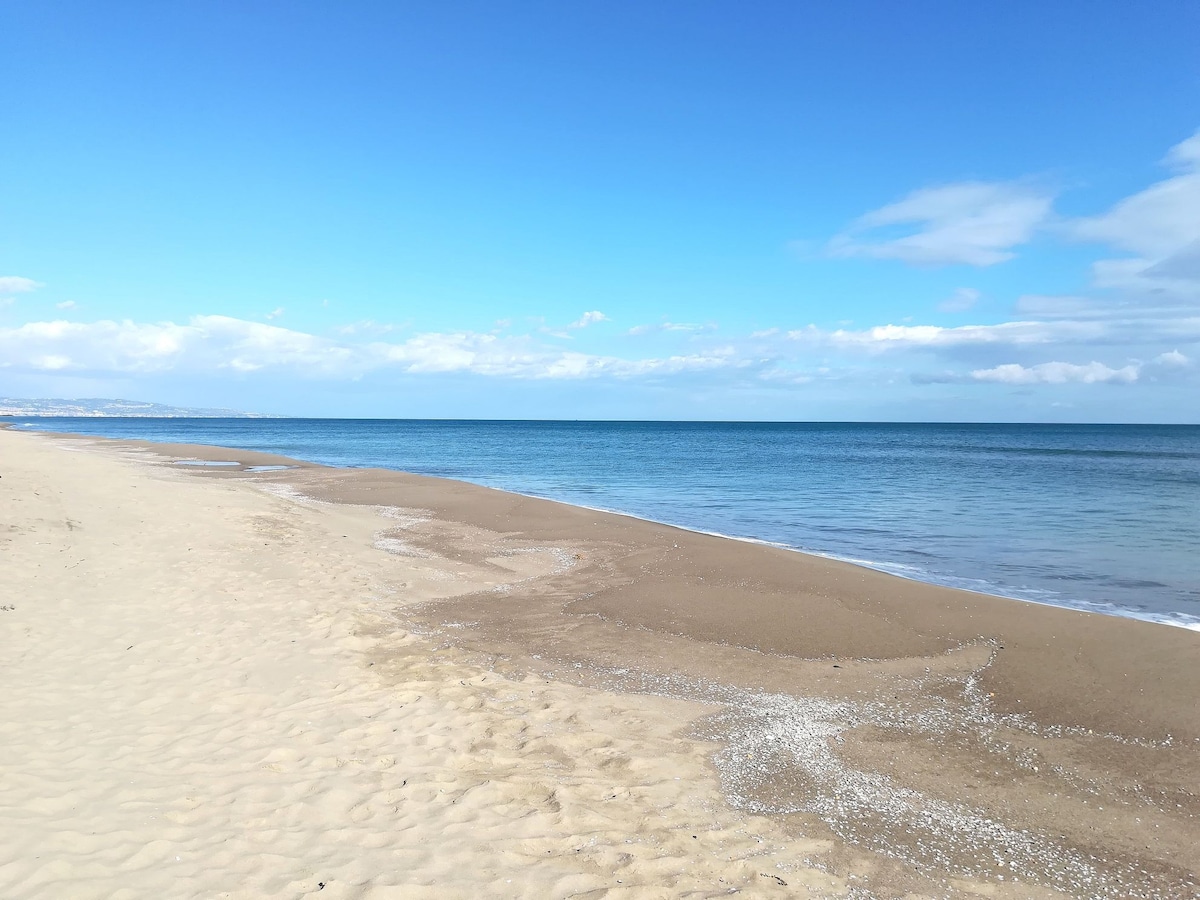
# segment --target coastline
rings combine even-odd
[[[900,889],[922,895],[1046,896],[1045,889],[1076,896],[1190,896],[1195,889],[1200,741],[1200,646],[1183,630],[944,588],[812,555],[463,483],[382,470],[341,470],[240,450],[0,431],[0,439],[71,447],[167,481],[164,492],[189,484],[303,509],[294,497],[374,521],[356,554],[392,591],[391,627],[413,644],[435,647],[469,670],[515,684],[542,682],[614,704],[649,703],[659,730],[683,729],[678,758],[705,769],[725,816],[766,819],[759,827],[821,859],[804,877],[813,896],[848,896],[851,874],[877,895]],[[247,474],[239,468],[173,466],[179,455],[297,468]],[[397,663],[383,619],[369,647],[356,649],[381,671]],[[473,589],[436,595],[437,581]],[[758,872],[742,888],[764,889]]]
[[[953,584],[949,579],[932,577],[923,578],[900,571],[911,567],[889,562],[879,562],[797,547],[767,539],[703,529],[610,508],[579,503],[548,496],[486,485],[477,482],[440,476],[422,476],[448,481],[454,481],[531,499],[561,504],[608,515],[616,516],[714,538],[768,547],[864,569],[914,583],[959,591],[984,597],[1131,620],[1200,632],[1200,620],[1191,618],[1186,621],[1160,614],[1146,613],[1135,609],[1076,600],[1052,601]]]
[[[792,487],[810,492],[791,516],[781,512],[788,504],[770,465],[750,466],[744,476],[692,477],[681,473],[703,465],[688,438],[666,468],[631,471],[628,443],[593,423],[545,423],[551,430],[517,431],[507,443],[529,447],[529,454],[501,450],[457,450],[457,442],[486,447],[498,437],[490,430],[449,433],[426,422],[407,423],[418,429],[350,429],[331,443],[312,420],[292,420],[287,427],[248,428],[226,419],[216,428],[194,419],[197,428],[78,426],[86,433],[104,437],[259,449],[336,467],[378,467],[451,479],[748,542],[759,542],[857,565],[920,582],[1039,604],[1143,620],[1200,631],[1195,605],[1195,584],[1186,549],[1196,536],[1192,518],[1174,498],[1142,496],[1147,472],[1120,466],[1111,479],[1086,476],[1089,482],[1109,484],[1093,497],[1090,488],[1060,491],[1082,472],[1058,472],[1056,486],[1032,493],[1002,473],[1010,453],[1052,454],[1065,440],[1068,458],[1143,456],[1127,438],[1075,436],[1057,432],[1034,436],[993,425],[979,435],[992,472],[986,486],[991,496],[1011,498],[984,504],[979,512],[965,513],[961,505],[980,487],[970,478],[921,485],[917,493],[933,491],[916,509],[905,485],[861,462],[831,465],[838,469]],[[953,459],[966,436],[954,433],[937,440],[904,436],[906,449],[890,465],[957,466]],[[883,507],[855,500],[843,511],[837,484],[856,481],[858,476],[881,479],[875,488]],[[583,426],[587,441],[596,441],[597,454],[547,453],[572,425]],[[803,442],[806,429],[796,436],[807,449],[769,450],[772,459],[827,465],[828,452]],[[889,438],[870,432],[858,450],[870,461]],[[601,447],[615,454],[613,483],[589,459],[606,455]],[[739,432],[722,436],[741,447],[731,455],[741,460],[747,435]],[[845,437],[821,432],[820,447],[837,446]],[[647,449],[640,430],[629,436],[639,455]],[[73,420],[59,420],[48,427],[74,432]],[[48,426],[25,420],[18,427],[43,429]],[[524,423],[475,423],[500,428]],[[657,429],[670,423],[639,423]],[[682,438],[670,430],[661,439]],[[1143,497],[1131,505],[1126,496]]]

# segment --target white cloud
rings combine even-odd
[[[726,351],[660,358],[633,359],[595,355],[540,346],[527,336],[504,337],[474,332],[460,332],[451,334],[434,333],[419,335],[399,344],[375,344],[373,350],[405,371],[415,373],[440,372],[465,372],[493,376],[538,379],[600,377],[630,378],[647,375],[712,369],[737,365],[738,361],[731,352]]]
[[[378,358],[405,371],[415,373],[473,372],[488,375],[513,375],[532,374],[529,369],[538,363],[538,355],[530,352],[531,342],[526,338],[508,338],[488,333],[459,332],[421,334],[397,344],[379,343],[370,345],[370,352]]]
[[[938,309],[943,312],[963,312],[973,308],[981,297],[980,291],[972,288],[959,288],[948,298],[938,305]]]
[[[345,336],[368,335],[380,335],[389,333],[394,330],[394,325],[376,322],[372,320],[361,320],[335,328],[337,333]]]
[[[718,327],[714,324],[680,323],[666,321],[658,323],[638,325],[631,328],[625,333],[634,336],[658,332],[672,332],[695,333],[714,330]]]
[[[187,324],[102,321],[90,323],[75,323],[62,320],[30,323],[14,328],[0,329],[0,367],[47,367],[37,360],[56,359],[56,369],[138,373],[155,373],[175,370],[209,372],[225,369],[248,371],[269,366],[294,366],[317,372],[327,372],[338,367],[348,354],[342,349],[313,336],[273,326],[221,316],[195,316]]]
[[[1019,364],[1006,364],[987,369],[978,369],[971,372],[971,378],[977,381],[1019,385],[1081,383],[1085,384],[1106,383],[1130,384],[1138,380],[1140,367],[1132,364],[1116,369],[1095,361],[1083,365],[1054,361],[1026,367]]]
[[[900,201],[864,215],[828,243],[826,250],[831,256],[894,259],[917,265],[965,264],[988,267],[1014,257],[1013,248],[1028,242],[1050,214],[1053,196],[1045,190],[1023,182],[965,182],[916,190]],[[888,236],[896,226],[910,226],[910,232],[897,237]]]
[[[32,362],[34,368],[49,371],[55,371],[65,369],[71,367],[72,363],[69,357],[58,355],[49,355],[35,358]]]
[[[1154,296],[1178,302],[1200,300],[1200,130],[1193,135],[1171,149],[1164,163],[1178,173],[1122,200],[1102,215],[1078,219],[1068,224],[1068,232],[1077,239],[1104,244],[1131,255],[1096,262],[1092,268],[1096,286],[1138,295]]]
[[[947,348],[976,345],[1031,345],[1099,341],[1109,333],[1109,325],[1099,322],[1056,321],[1014,321],[990,325],[970,325],[951,327],[928,325],[883,325],[857,331],[842,329],[828,331],[812,326],[787,332],[787,338],[793,341],[844,348],[860,348],[874,353],[898,349]]]
[[[1193,135],[1171,148],[1168,152],[1165,163],[1170,166],[1187,169],[1200,169],[1200,128]]]
[[[502,331],[425,332],[399,339],[374,322],[353,323],[329,335],[317,335],[266,323],[213,315],[192,317],[185,322],[43,321],[0,329],[0,370],[91,377],[107,374],[151,378],[166,374],[254,377],[275,372],[299,379],[351,380],[374,374],[436,376],[454,373],[505,379],[661,379],[699,375],[731,383],[788,385],[817,381],[884,385],[899,382],[1044,384],[1190,381],[1197,373],[1189,358],[1200,352],[1200,315],[1169,318],[1061,317],[948,327],[915,323],[826,329],[813,325],[785,332],[773,328],[715,342],[706,327],[664,322],[646,328],[687,332],[689,353],[661,356],[605,355],[572,350],[542,336],[536,322],[527,323],[525,334]],[[1128,364],[1111,368],[1096,359],[1128,359]],[[936,376],[912,371],[932,364]]]
[[[306,377],[344,379],[360,377],[368,372],[389,370],[412,374],[469,373],[485,376],[528,379],[608,377],[627,378],[740,366],[740,362],[729,348],[673,357],[632,359],[564,351],[538,342],[533,336],[473,332],[423,333],[397,343],[378,340],[366,343],[330,339],[272,325],[221,316],[194,316],[186,324],[102,321],[90,323],[33,322],[14,328],[0,328],[0,368],[144,374],[179,372],[210,375],[224,371],[241,374],[281,369]]]
[[[10,295],[31,292],[45,285],[28,278],[17,276],[0,276],[0,295]]]
[[[1155,183],[1148,188],[1121,201],[1103,215],[1079,219],[1072,223],[1071,229],[1078,238],[1099,242],[1149,258],[1162,258],[1200,239],[1200,153],[1200,130],[1195,135],[1173,148],[1165,161],[1181,173],[1174,177]]]
[[[1162,352],[1169,347],[1200,343],[1200,315],[1186,318],[1100,318],[1016,321],[987,325],[969,325],[950,328],[930,325],[885,325],[859,330],[825,330],[812,326],[787,332],[785,339],[813,353],[860,354],[869,358],[886,356],[940,356],[957,362],[994,363],[997,356],[1014,355],[1022,362],[1040,362],[1061,356],[1069,348],[1125,348],[1130,356]]]
[[[579,319],[567,326],[568,328],[577,329],[585,328],[589,325],[610,320],[603,312],[596,310],[584,312]]]
[[[273,320],[282,317],[286,310],[282,307],[276,307],[275,309],[265,315],[266,320]]]
[[[1200,300],[1200,270],[1193,274],[1184,274],[1194,252],[1191,248],[1182,248],[1179,253],[1165,259],[1157,261],[1140,258],[1127,258],[1098,260],[1092,265],[1093,281],[1096,287],[1117,292],[1122,295],[1135,298],[1148,305],[1153,304],[1175,306]]]
[[[77,308],[76,301],[68,300],[56,304],[56,308],[62,310],[71,310]]]

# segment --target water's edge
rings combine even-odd
[[[1116,497],[1124,504],[1124,477],[1128,480],[1129,504],[1145,518],[1127,533],[1158,542],[1179,579],[1177,534],[1144,526],[1163,490],[1146,500],[1144,483],[1166,473],[1192,478],[1195,437],[1183,432],[1182,455],[1171,451],[1169,440],[1143,446],[1125,434],[1099,446],[1074,433],[1057,443],[1014,426],[964,432],[959,426],[927,426],[910,435],[911,426],[862,426],[847,448],[867,451],[855,460],[829,462],[829,434],[786,424],[768,430],[785,434],[786,443],[762,433],[764,427],[723,424],[612,424],[597,422],[453,422],[298,420],[215,421],[42,419],[13,419],[11,426],[156,443],[188,443],[280,454],[334,468],[376,467],[453,480],[735,540],[753,542],[844,562],[914,581],[1016,600],[1200,630],[1200,617],[1189,612],[1190,598],[1140,607],[1067,595],[1057,585],[1074,583],[1103,595],[1104,585],[1125,581],[1126,593],[1140,599],[1171,583],[1141,587],[1131,566],[1102,558],[1103,542],[1091,547],[1092,530],[1062,535],[1063,550],[1036,541],[1054,537],[1065,510],[1055,509],[1082,473],[1089,478],[1099,463],[1046,460],[1019,464],[1052,491],[1045,497],[1046,519],[1030,522],[1030,532],[982,517],[945,522],[941,535],[930,533],[930,518],[962,511],[936,505],[973,490],[964,503],[1000,504],[1004,513],[1028,515],[1028,497],[1007,508],[1013,475],[994,467],[1013,456],[1117,457]],[[1009,540],[1000,557],[983,559],[998,571],[1006,564],[1018,580],[1035,569],[1041,577],[1026,590],[993,577],[970,577],[973,545],[954,556],[961,528],[977,541],[995,534]],[[843,538],[850,532],[850,551],[822,545],[821,535]],[[884,546],[908,544],[908,563],[888,557]],[[745,446],[753,444],[759,468],[745,471]],[[708,469],[676,473],[673,465],[709,461]],[[913,471],[930,481],[913,499]],[[1086,522],[1087,529],[1115,524],[1100,511],[1100,520]],[[978,472],[953,472],[961,456]],[[608,494],[606,503],[587,503],[587,494]],[[668,442],[666,463],[654,455],[661,442]],[[778,539],[794,521],[797,540]],[[1194,486],[1186,480],[1178,495],[1187,501]],[[936,552],[929,563],[916,556],[925,548]],[[1186,591],[1193,582],[1188,562],[1182,585]],[[1120,461],[1148,454],[1159,462]],[[913,509],[927,516],[910,529]],[[808,491],[799,501],[788,493],[794,487]],[[918,469],[894,470],[897,458]]]

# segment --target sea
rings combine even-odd
[[[1200,630],[1200,426],[1102,425],[381,420],[206,418],[38,418],[10,420],[19,427],[156,441],[197,443],[260,450],[339,467],[379,467],[450,478],[845,560],[904,577],[1034,602],[1136,618]]]

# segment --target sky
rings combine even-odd
[[[302,416],[481,418],[1109,422],[1200,422],[1200,3],[1085,2],[476,2],[0,2],[0,397],[111,397]]]

